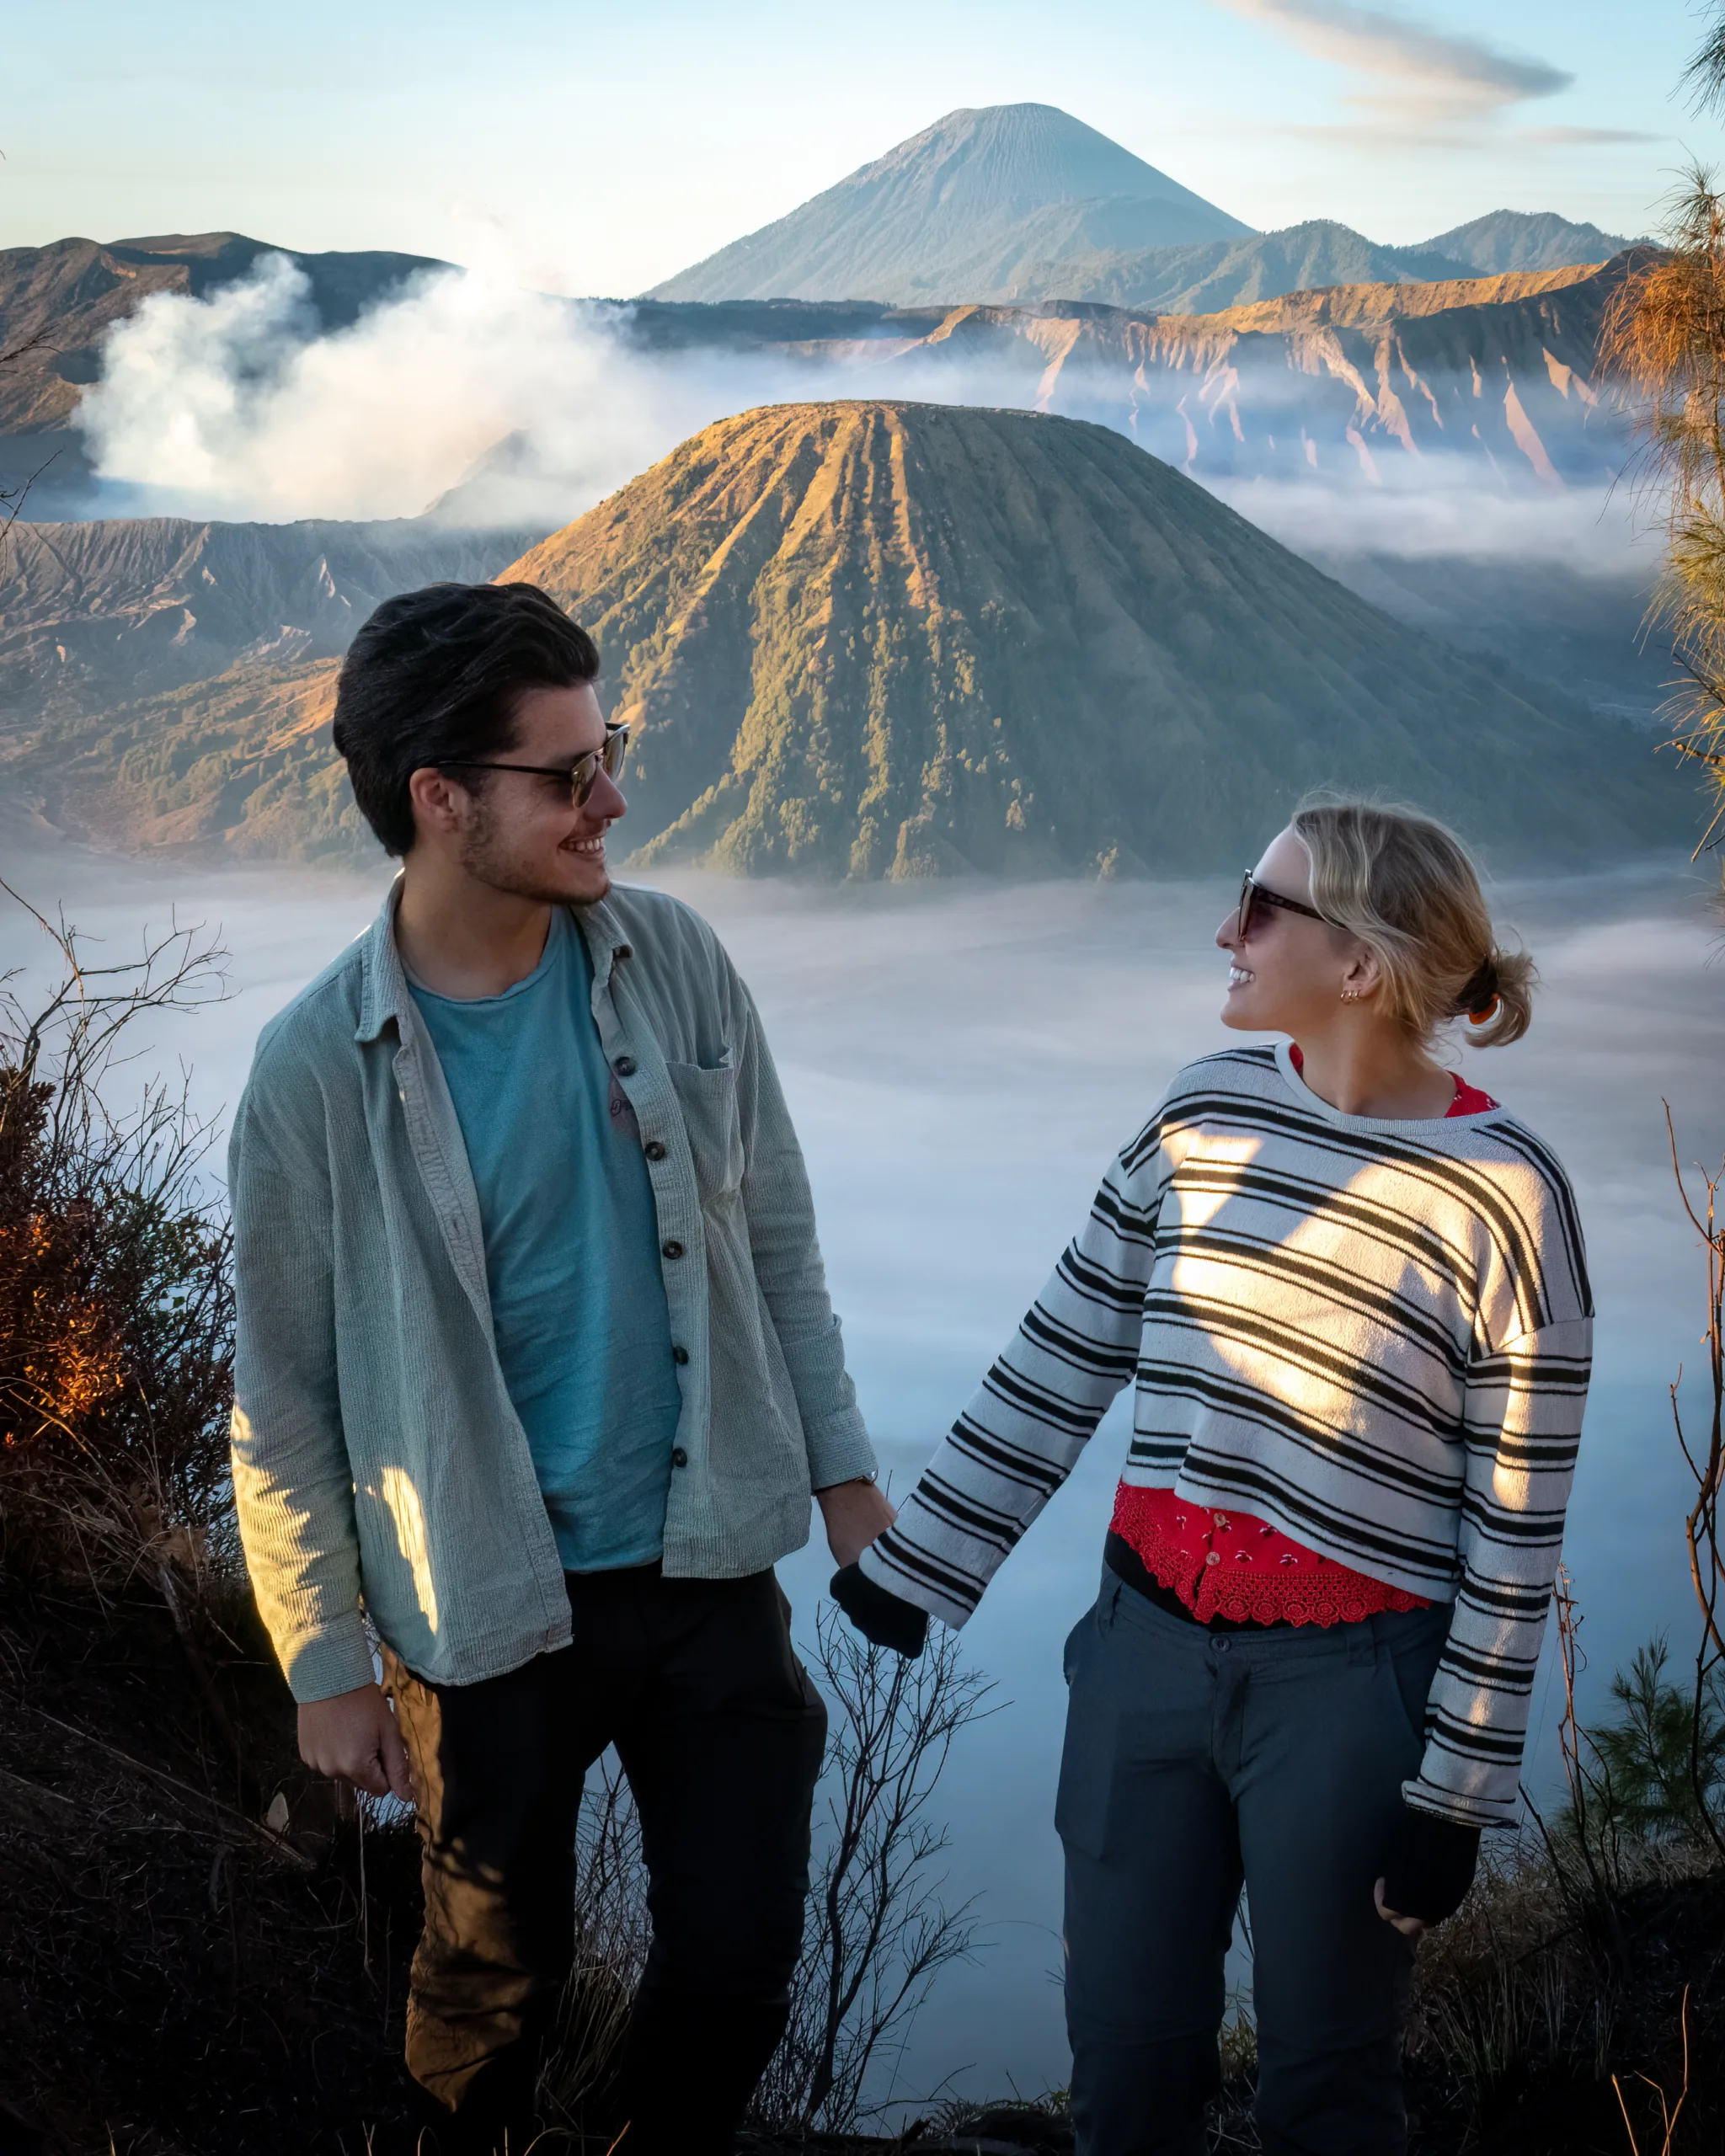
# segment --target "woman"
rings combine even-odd
[[[1282,2156],[1387,2156],[1407,2145],[1398,2054],[1414,1940],[1455,1911],[1471,1881],[1482,1828],[1513,1821],[1529,1705],[1589,1379],[1591,1305],[1573,1198],[1550,1149],[1494,1101],[1441,1066],[1432,1050],[1445,1022],[1465,1015],[1478,1046],[1514,1042],[1529,1024],[1531,963],[1498,950],[1476,874],[1456,839],[1425,818],[1350,804],[1304,808],[1271,844],[1215,938],[1231,958],[1224,1024],[1282,1042],[1235,1047],[1189,1066],[1113,1164],[1081,1231],[890,1528],[833,1585],[853,1620],[884,1644],[919,1650],[929,1612],[956,1627],[1067,1472],[1116,1391],[1135,1381],[1135,1418],[1097,1601],[1066,1642],[1070,1708],[1055,1815],[1065,1852],[1067,1997],[1078,2156],[1199,2155],[1204,2102],[1217,2089],[1225,1958],[1242,1881],[1251,1907],[1263,2147]]]

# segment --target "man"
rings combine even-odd
[[[804,1167],[751,1001],[708,925],[668,896],[610,884],[606,837],[627,806],[617,785],[626,732],[603,721],[593,642],[536,587],[441,585],[387,600],[361,628],[341,672],[334,729],[360,811],[403,868],[375,924],[264,1030],[234,1126],[230,1162],[239,1315],[233,1446],[239,1519],[259,1603],[297,1700],[302,1756],[318,1772],[417,1803],[427,1908],[408,2009],[409,2069],[434,2100],[440,2150],[526,2148],[538,2058],[573,1953],[574,1829],[584,1772],[614,1742],[642,1822],[654,1939],[621,2069],[629,2156],[723,2150],[782,2030],[806,1898],[810,1806],[824,1742],[825,1712],[793,1652],[772,1565],[807,1539],[812,1488],[841,1565],[889,1524],[825,1288]]]

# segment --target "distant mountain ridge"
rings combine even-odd
[[[1496,211],[1414,247],[1385,247],[1327,219],[1261,234],[1056,107],[1028,104],[953,112],[769,227],[670,280],[640,302],[638,339],[662,331],[658,348],[759,349],[772,341],[730,314],[734,307],[839,307],[871,336],[870,318],[891,304],[948,315],[956,306],[1108,305],[1137,316],[1212,315],[1304,291],[1464,280],[1481,274],[1537,273],[1604,258],[1619,248],[1613,236],[1555,216]],[[106,334],[156,292],[202,297],[248,274],[263,254],[284,253],[307,276],[311,309],[325,332],[346,327],[417,275],[451,267],[431,258],[385,252],[305,253],[226,232],[134,237],[104,244],[80,237],[0,254],[0,490],[30,483],[26,516],[54,519],[126,509],[124,490],[99,489],[74,418],[83,388],[99,378]],[[825,340],[838,334],[830,319],[813,333]],[[680,324],[666,309],[690,308]]]
[[[1478,275],[1551,270],[1587,261],[1602,261],[1634,244],[1647,244],[1608,233],[1589,223],[1575,223],[1551,212],[1529,214],[1499,209],[1433,237],[1415,250],[1455,260]]]
[[[1332,221],[1320,220],[1260,234],[1055,107],[1019,104],[954,111],[775,221],[650,289],[647,299],[706,302],[749,300],[873,301],[903,307],[925,302],[1017,303],[1089,299],[1142,311],[1201,312],[1319,286],[1461,277],[1605,261],[1631,242],[1554,215],[1498,211],[1414,246],[1384,247]]]
[[[1201,316],[1142,314],[1086,302],[897,309],[855,302],[637,302],[626,328],[632,345],[660,360],[683,351],[758,356],[761,378],[777,395],[845,394],[1031,408],[1104,423],[1205,483],[1261,479],[1375,487],[1443,462],[1494,491],[1610,486],[1621,473],[1630,447],[1626,417],[1599,381],[1597,345],[1605,307],[1641,257],[1632,250],[1607,264],[1426,284],[1381,284],[1297,292]],[[554,450],[520,434],[503,440],[434,505],[437,519],[471,526],[574,514],[591,496],[559,485]]]

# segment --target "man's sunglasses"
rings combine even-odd
[[[1238,909],[1237,934],[1242,943],[1249,938],[1258,908],[1280,909],[1316,920],[1325,918],[1316,908],[1273,891],[1258,883],[1250,871],[1242,878]]]
[[[584,806],[591,795],[601,771],[613,781],[619,777],[623,767],[630,730],[627,724],[607,726],[602,747],[585,753],[570,766],[553,767],[526,766],[513,762],[439,759],[439,769],[474,769],[524,772],[564,781],[569,785],[573,806]]]

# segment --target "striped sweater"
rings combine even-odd
[[[1455,1606],[1446,1647],[1429,1701],[1422,1767],[1404,1790],[1409,1804],[1468,1826],[1513,1820],[1532,1686],[1560,1545],[1589,1372],[1592,1309],[1579,1223],[1565,1174],[1547,1146],[1503,1109],[1422,1122],[1343,1115],[1306,1088],[1283,1047],[1234,1049],[1190,1065],[1110,1167],[1081,1231],[862,1569],[877,1583],[957,1626],[967,1620],[992,1575],[1064,1479],[1115,1394],[1136,1381],[1127,1481],[1254,1513],[1308,1547],[1382,1581]]]

